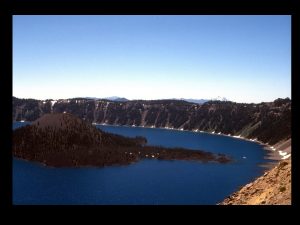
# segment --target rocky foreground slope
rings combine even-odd
[[[233,194],[220,203],[220,205],[291,205],[291,160],[281,160],[278,165],[269,171],[265,172],[263,176],[259,177],[259,178],[243,187],[238,191]]]
[[[60,113],[65,112],[70,113],[88,122],[103,123],[114,125],[142,126],[147,127],[154,127],[211,132],[216,133],[220,133],[233,136],[239,136],[250,139],[256,139],[259,141],[273,145],[281,141],[288,140],[291,136],[291,99],[278,99],[273,102],[265,102],[257,104],[252,104],[238,103],[227,101],[210,101],[203,104],[197,104],[179,100],[156,100],[150,101],[140,100],[136,100],[124,102],[119,102],[102,99],[97,100],[84,98],[53,100],[48,100],[20,99],[13,97],[13,121],[33,121],[45,114],[53,112]]]
[[[71,114],[54,113],[52,114],[46,114],[31,124],[14,130],[13,135],[13,156],[28,160],[40,162],[46,165],[58,167],[105,166],[127,164],[143,159],[182,160],[192,160],[208,162],[209,161],[224,163],[231,161],[228,157],[222,154],[215,154],[199,150],[191,150],[180,148],[167,148],[152,146],[145,146],[147,141],[144,137],[129,138],[99,130],[91,124],[78,118]]]

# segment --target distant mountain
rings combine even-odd
[[[227,98],[219,96],[218,95],[217,97],[210,100],[214,101],[229,101]]]
[[[109,97],[106,97],[102,99],[112,100],[110,101],[124,102],[129,101],[129,100],[123,97],[113,96]]]
[[[212,101],[230,101],[227,98],[218,96],[218,97],[210,99],[200,99],[184,98],[171,98],[174,100],[181,100],[192,103],[200,104],[204,104],[205,102]]]
[[[202,104],[210,100],[206,99],[186,99],[182,98],[179,100],[183,100],[191,103]]]
[[[191,103],[202,104],[209,101],[228,101],[228,99],[227,98],[218,96],[219,97],[208,99],[201,99],[183,98],[171,98],[170,100],[179,100],[189,102]],[[94,97],[76,97],[71,99],[80,99],[97,100],[105,99],[107,100],[119,102],[125,102],[130,101],[129,99],[122,97],[114,96],[109,97],[100,98]],[[161,99],[163,100],[167,100],[169,99]]]
[[[116,96],[113,96],[109,97],[100,98],[96,97],[78,97],[72,98],[70,99],[85,100],[83,99],[88,100],[107,100],[120,102],[124,102],[129,101],[128,99],[121,97]]]

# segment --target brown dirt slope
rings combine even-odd
[[[253,182],[248,184],[235,193],[228,197],[222,202],[218,205],[291,205],[291,159],[281,161],[276,167],[275,167],[257,179]]]

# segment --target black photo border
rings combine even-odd
[[[299,71],[298,66],[300,62],[299,55],[299,29],[300,25],[299,18],[299,14],[296,1],[292,0],[228,0],[202,0],[196,1],[138,0],[133,1],[119,0],[56,0],[6,0],[0,2],[1,22],[2,65],[4,69],[0,75],[1,105],[0,112],[1,124],[0,171],[1,177],[0,186],[1,194],[0,201],[1,207],[10,209],[23,208],[26,206],[14,206],[12,203],[12,160],[11,147],[12,125],[12,80],[13,76],[12,57],[13,42],[12,21],[13,15],[291,15],[292,21],[292,147],[293,151],[292,158],[292,207],[298,205],[299,192],[294,190],[300,190],[296,181],[299,176],[296,160],[300,157],[297,152],[299,144],[299,107],[298,109],[299,87],[297,90],[297,80],[299,76]],[[210,206],[207,208],[219,209],[225,206]],[[181,206],[180,210],[184,207],[190,209],[190,206]],[[172,209],[178,209],[178,206],[173,206]],[[264,209],[269,206],[258,206]],[[229,206],[229,208],[238,208]],[[151,206],[143,206],[143,208]]]

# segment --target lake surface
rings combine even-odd
[[[147,138],[149,145],[159,145],[169,147],[183,147],[191,149],[199,149],[219,153],[224,153],[233,157],[235,161],[229,164],[207,163],[188,161],[168,161],[152,159],[143,160],[127,166],[114,166],[102,168],[55,168],[45,167],[39,164],[17,159],[13,159],[13,204],[115,204],[120,205],[151,204],[215,204],[219,202],[243,185],[244,185],[263,173],[264,169],[258,165],[271,161],[264,158],[267,153],[262,146],[256,143],[219,135],[171,130],[148,128],[112,126],[105,126],[97,125],[97,127],[106,131],[132,137],[139,135]],[[13,129],[26,124],[26,123],[14,122]]]

